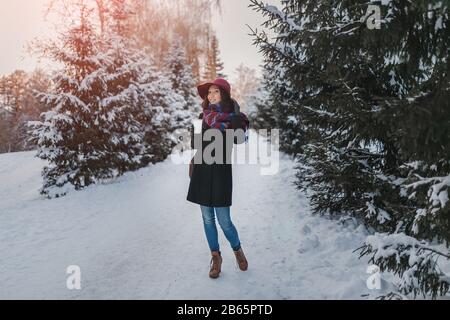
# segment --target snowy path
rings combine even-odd
[[[208,279],[209,253],[204,233],[199,206],[185,200],[189,181],[187,165],[174,165],[170,160],[124,175],[112,183],[92,186],[82,191],[72,193],[63,198],[48,200],[39,196],[41,160],[34,158],[34,151],[0,155],[0,298],[45,299],[338,299],[366,299],[365,295],[370,293],[366,286],[366,260],[358,260],[353,251],[365,237],[364,229],[340,224],[310,214],[307,201],[291,183],[293,175],[293,161],[286,156],[281,157],[279,175],[260,176],[258,165],[233,165],[233,204],[231,211],[249,262],[248,272],[238,270],[231,250],[221,230],[219,236],[224,259],[220,279]],[[73,264],[81,266],[81,290],[67,290],[66,285],[66,267]]]

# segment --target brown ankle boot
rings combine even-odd
[[[213,251],[211,252],[212,256],[211,260],[210,265],[209,277],[214,278],[220,277],[219,276],[221,269],[222,259],[220,251]]]
[[[239,250],[235,251],[233,251],[236,257],[236,260],[239,266],[239,269],[243,271],[246,271],[248,267],[248,263],[243,251],[241,247]]]

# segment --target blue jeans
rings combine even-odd
[[[216,215],[220,226],[223,231],[233,250],[238,250],[241,246],[237,230],[231,220],[230,213],[230,207],[211,207],[200,205],[201,209],[206,237],[208,242],[209,247],[211,251],[219,251],[218,234],[215,221],[215,215]]]

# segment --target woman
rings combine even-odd
[[[201,145],[190,165],[190,182],[187,200],[191,202],[199,204],[201,209],[205,234],[212,255],[209,274],[210,278],[217,278],[221,271],[222,258],[219,246],[217,229],[215,219],[216,215],[220,226],[232,248],[241,271],[245,271],[248,267],[248,263],[241,246],[238,233],[230,217],[230,208],[232,201],[232,173],[231,164],[225,160],[231,158],[233,144],[226,140],[226,130],[233,129],[242,129],[247,132],[249,125],[246,115],[240,112],[238,103],[230,97],[231,86],[225,79],[219,78],[211,82],[203,83],[197,87],[198,92],[203,101],[202,106],[203,112],[199,117],[203,119],[201,133],[196,136],[191,128],[191,147],[194,148],[194,139],[201,139]],[[215,140],[203,141],[203,136],[208,129],[219,129],[222,134],[223,162],[219,163],[214,162],[209,164],[203,161],[203,152],[208,145]],[[192,162],[196,156],[201,156],[200,163]],[[231,142],[239,143],[236,138]],[[210,154],[215,156],[215,149]]]

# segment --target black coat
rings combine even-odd
[[[231,154],[233,146],[233,142],[238,143],[236,139],[230,143],[226,143],[226,137],[225,132],[222,132],[222,141],[223,139],[222,149],[224,158],[222,164],[218,163],[206,164],[202,158],[202,163],[193,164],[192,175],[190,181],[187,197],[188,201],[202,205],[212,207],[224,207],[231,206],[232,202],[232,167],[231,163],[226,164],[226,158],[231,159]],[[242,120],[238,111],[232,120],[232,129],[242,128]],[[202,148],[196,151],[203,153],[205,147],[214,141],[214,137],[211,141],[202,141]],[[191,127],[191,147],[194,148],[194,134],[193,127]],[[202,138],[207,128],[203,127],[202,132],[197,134]],[[213,150],[212,155],[215,155]],[[203,117],[201,113],[200,118]]]

